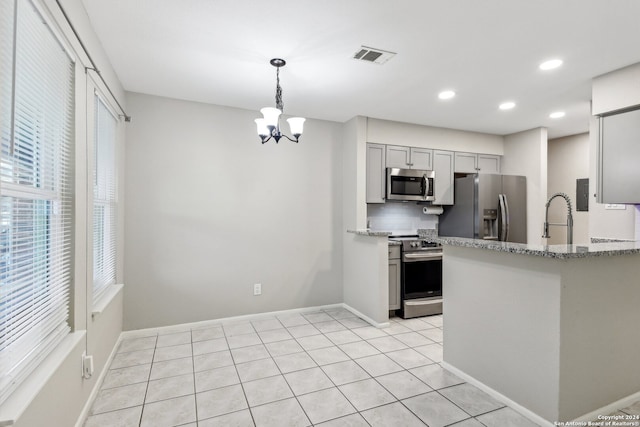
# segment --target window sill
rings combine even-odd
[[[94,306],[92,310],[92,318],[94,318],[101,314],[111,302],[115,297],[123,288],[123,284],[114,284],[109,286],[103,295],[101,296],[98,301]]]
[[[87,332],[83,330],[70,333],[43,361],[12,394],[8,398],[0,407],[0,427],[10,426],[15,424],[45,385],[57,371],[80,341],[84,339]],[[80,377],[80,368],[78,374]]]

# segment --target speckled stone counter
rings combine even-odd
[[[614,256],[636,254],[640,254],[640,242],[634,242],[630,241],[624,242],[593,243],[582,245],[536,245],[502,242],[495,241],[441,236],[435,237],[431,236],[430,240],[446,245],[470,248],[482,249],[517,254],[560,259],[598,257],[605,256],[609,257]]]
[[[362,229],[352,230],[348,229],[347,232],[350,233],[358,235],[371,236],[375,236],[379,237],[390,236],[392,233],[389,231],[376,231],[368,229]]]

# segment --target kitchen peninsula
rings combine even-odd
[[[640,244],[632,242],[545,246],[507,243],[458,238],[438,237],[437,241],[443,244],[444,316],[444,366],[464,378],[504,397],[540,424],[551,425],[557,421],[596,419],[640,398],[640,371],[638,364],[640,345]]]

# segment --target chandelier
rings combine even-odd
[[[263,114],[263,118],[254,119],[257,126],[257,132],[261,139],[262,145],[272,138],[278,143],[283,136],[293,142],[299,143],[299,137],[302,135],[305,118],[299,117],[294,117],[287,119],[293,138],[292,138],[280,132],[279,118],[283,111],[282,89],[280,85],[279,74],[280,70],[286,63],[284,59],[275,58],[270,60],[270,64],[276,68],[276,107],[266,107],[259,110]]]

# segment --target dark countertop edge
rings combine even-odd
[[[490,241],[462,238],[438,236],[430,239],[444,245],[490,250],[515,254],[535,256],[558,259],[567,259],[584,258],[606,256],[615,256],[636,254],[640,254],[640,242],[632,242],[595,243],[583,245],[534,245],[514,243]]]

